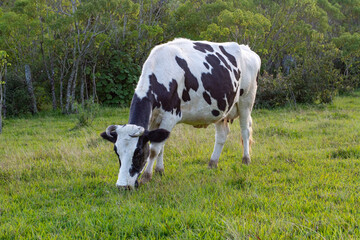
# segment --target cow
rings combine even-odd
[[[120,167],[118,178],[116,184],[118,188],[132,189],[139,186],[138,178],[142,172],[141,183],[145,183],[151,180],[154,163],[156,162],[155,172],[164,173],[163,155],[165,142],[174,126],[179,123],[185,123],[197,127],[206,127],[214,122],[216,131],[214,149],[208,164],[210,168],[217,167],[219,158],[229,131],[229,123],[239,117],[243,147],[244,148],[242,160],[244,164],[250,164],[250,147],[252,131],[252,122],[251,113],[255,99],[257,84],[261,62],[260,57],[247,46],[238,44],[234,42],[217,43],[204,41],[193,41],[186,39],[177,39],[154,47],[143,66],[141,75],[132,99],[128,123],[123,125],[110,125],[100,136],[114,144],[114,150],[119,159]]]

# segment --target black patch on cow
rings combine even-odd
[[[164,141],[169,137],[170,133],[169,131],[160,128],[155,130],[149,131],[146,130],[144,134],[146,141],[149,141],[155,143],[163,142]]]
[[[217,52],[216,51],[216,56],[221,60],[228,70],[229,69],[231,72],[231,67],[230,66],[222,55]]]
[[[130,169],[129,170],[130,176],[132,177],[136,174],[140,173],[144,167],[146,163],[146,159],[148,158],[149,154],[149,146],[148,146],[146,138],[144,136],[140,136],[135,150],[132,159],[132,164]]]
[[[209,69],[209,65],[205,62],[203,63],[206,68]]]
[[[221,51],[228,59],[232,64],[233,66],[237,67],[237,63],[235,57],[226,51],[224,47],[223,46],[219,46],[219,47]]]
[[[221,62],[219,58],[212,54],[206,56],[206,60],[212,67],[211,73],[202,73],[201,79],[205,89],[210,95],[213,99],[217,100],[217,105],[219,110],[223,111],[227,108],[227,103],[232,106],[235,96],[236,92],[234,90],[229,70],[220,64]]]
[[[211,105],[212,101],[211,103],[211,99],[208,93],[207,92],[203,92],[203,97],[208,104]]]
[[[186,61],[183,59],[176,56],[175,59],[179,66],[184,70],[185,74],[184,73],[185,81],[185,88],[182,94],[182,98],[184,102],[192,100],[190,98],[189,92],[191,88],[192,89],[196,92],[199,87],[199,84],[197,79],[191,72]]]
[[[240,69],[235,69],[233,70],[234,74],[234,75],[237,81],[239,81],[241,74],[241,73]]]
[[[182,95],[182,100],[185,102],[192,100],[190,98],[189,92],[184,89]]]
[[[155,142],[155,143],[164,141],[169,137],[170,133],[170,132],[164,129],[158,129],[151,131],[145,130],[145,133],[141,136],[140,136],[135,150],[132,159],[132,163],[131,167],[129,171],[131,177],[132,177],[136,174],[141,172],[144,167],[146,163],[146,159],[148,158],[150,153],[149,149],[149,145],[148,142]]]
[[[118,154],[116,145],[114,145],[114,150],[117,156],[118,156],[119,162],[120,168],[121,166],[121,160],[119,154]]]
[[[129,124],[133,124],[144,127],[145,129],[148,128],[150,117],[152,106],[152,101],[150,95],[149,95],[141,99],[135,93],[132,100],[130,108],[129,120],[128,122]]]
[[[220,112],[217,110],[212,110],[212,115],[216,116],[215,117],[219,116]]]
[[[206,53],[206,51],[212,52],[215,50],[208,44],[198,42],[194,42],[194,49],[195,49],[204,53]]]
[[[241,97],[244,93],[244,89],[240,89],[240,95]]]
[[[151,131],[145,130],[145,133],[141,136],[139,137],[136,148],[133,155],[131,168],[129,170],[130,176],[132,177],[136,174],[141,172],[144,167],[146,163],[146,159],[148,158],[150,153],[149,149],[149,145],[148,142],[160,142],[164,141],[169,137],[170,133],[170,132],[164,129],[158,129]]]
[[[186,60],[183,59],[176,56],[175,58],[179,66],[184,70],[185,74],[185,88],[188,92],[191,88],[192,89],[195,91],[197,91],[199,84],[197,79],[191,72],[186,61]]]
[[[177,81],[173,79],[169,84],[169,91],[167,91],[166,87],[158,82],[156,77],[155,74],[151,74],[150,76],[149,74],[150,89],[151,93],[148,92],[148,94],[152,99],[152,104],[153,108],[158,108],[162,107],[162,109],[168,112],[174,113],[175,110],[176,115],[180,115],[181,114],[180,105],[181,101],[179,97],[177,92],[178,86]]]

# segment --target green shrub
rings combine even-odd
[[[115,51],[111,57],[108,64],[102,67],[101,73],[98,73],[97,78],[97,89],[98,97],[100,102],[106,105],[121,106],[127,106],[130,102],[132,98],[133,93],[140,74],[140,67],[138,64],[134,63],[132,58],[128,55],[124,53],[119,51]]]
[[[9,74],[7,83],[6,84],[6,114],[8,117],[17,116],[29,113],[30,111],[30,99],[25,82],[14,75],[13,74]]]
[[[76,112],[76,117],[77,121],[76,125],[74,129],[87,126],[90,126],[97,115],[100,109],[100,108],[99,104],[95,103],[92,98],[88,100],[86,100],[84,104],[77,103],[77,101],[74,105],[74,108]]]
[[[298,103],[330,103],[339,91],[343,80],[340,70],[335,68],[333,59],[337,57],[338,52],[332,49],[332,46],[311,44],[305,53],[296,57],[296,66],[292,68],[287,76],[283,75],[280,70],[276,71],[271,75],[264,72],[258,81],[257,106],[264,107],[271,107],[282,106],[288,103],[296,105]]]
[[[322,47],[315,44],[312,44],[306,54],[302,57],[301,61],[296,68],[292,71],[288,77],[292,87],[289,89],[294,96],[294,100],[298,103],[314,103],[318,102],[323,103],[330,103],[338,92],[342,82],[342,77],[339,70],[335,69],[333,59],[336,59],[338,53],[329,46],[324,46]]]
[[[289,98],[289,93],[287,79],[280,74],[278,74],[276,78],[266,72],[264,72],[262,76],[259,77],[258,82],[258,86],[256,100],[256,107],[261,107],[270,108],[278,106],[283,106],[288,102]]]

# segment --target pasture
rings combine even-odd
[[[253,113],[255,143],[252,147],[252,162],[249,166],[241,165],[240,130],[238,120],[230,125],[231,130],[217,169],[208,169],[207,164],[213,149],[215,129],[211,125],[206,129],[198,129],[185,125],[177,125],[165,146],[164,160],[165,176],[154,175],[152,181],[135,191],[120,191],[115,187],[119,165],[112,144],[100,138],[99,134],[110,124],[127,123],[128,109],[103,108],[91,127],[68,131],[75,126],[75,117],[51,113],[17,119],[7,119],[0,140],[0,239],[208,239],[360,239],[360,91],[353,94],[336,98],[333,104],[327,105],[289,107],[272,110],[256,109]]]

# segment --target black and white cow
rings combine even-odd
[[[170,42],[155,47],[144,64],[141,75],[132,100],[128,124],[122,125],[111,125],[100,136],[114,143],[114,149],[119,158],[120,168],[116,186],[124,188],[133,188],[138,186],[138,178],[147,162],[147,166],[142,175],[142,183],[151,180],[153,166],[156,160],[155,172],[164,172],[163,157],[163,150],[165,141],[168,137],[170,132],[177,123],[186,123],[198,127],[206,127],[215,122],[216,133],[214,149],[209,163],[209,167],[216,167],[229,131],[228,123],[239,116],[244,149],[242,162],[246,164],[250,163],[249,147],[251,139],[252,125],[251,113],[255,98],[257,86],[257,80],[261,63],[259,56],[248,47],[234,42],[220,43],[215,43],[203,41],[193,41],[186,39],[176,39]]]

